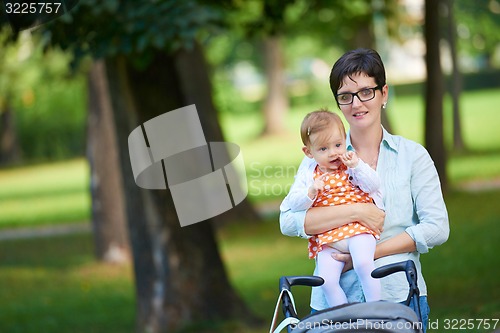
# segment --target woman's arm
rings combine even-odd
[[[387,256],[402,253],[407,253],[416,251],[416,244],[414,240],[405,232],[404,232],[377,244],[374,256],[374,259],[378,259]],[[345,264],[343,271],[344,272],[353,268],[351,255],[348,253],[336,253],[331,256],[336,260],[344,262]]]
[[[378,233],[383,232],[383,224],[385,216],[384,212],[371,203],[359,203],[357,204],[332,206],[324,207],[314,207],[309,209],[306,214],[304,228],[305,232],[310,235],[317,234],[339,227],[347,223],[358,221],[359,222],[368,228]]]
[[[387,256],[403,253],[408,253],[416,251],[417,247],[416,243],[413,239],[407,232],[403,232],[391,238],[377,244],[374,256],[374,259],[378,259]],[[343,261],[345,264],[343,271],[344,272],[353,268],[351,255],[347,253],[337,253],[331,256],[335,259],[339,261]]]
[[[395,254],[403,253],[407,253],[416,251],[416,243],[406,232],[402,232],[402,233],[395,236],[391,238],[377,244],[375,252],[374,259],[376,259],[387,256]]]
[[[405,229],[406,233],[413,239],[416,245],[416,250],[420,253],[426,253],[435,246],[441,245],[448,239],[450,230],[447,210],[442,193],[439,177],[433,161],[425,148],[418,144],[412,154],[413,158],[411,178],[410,182],[411,186],[411,193],[414,212],[418,218],[418,223]]]
[[[315,164],[314,160],[305,157],[300,166],[289,194],[285,198],[280,207],[280,229],[283,234],[289,236],[297,236],[306,238],[310,235],[318,234],[341,226],[347,223],[358,221],[366,227],[378,233],[382,233],[385,213],[381,210],[371,203],[360,203],[348,205],[344,205],[323,207],[314,207],[307,210],[298,211],[292,207],[296,208],[293,202],[294,198],[294,194],[297,188],[303,187],[305,177],[304,175],[311,166]]]

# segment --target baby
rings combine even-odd
[[[306,156],[314,159],[316,163],[308,170],[299,170],[296,179],[296,184],[303,184],[293,187],[288,195],[289,202],[292,210],[297,211],[312,207],[360,203],[374,203],[383,210],[382,196],[380,190],[380,181],[376,172],[359,158],[354,151],[347,151],[346,144],[346,133],[340,117],[336,114],[327,110],[320,110],[309,113],[304,119],[301,126],[301,135],[304,146],[302,149]],[[318,273],[325,281],[323,288],[330,307],[346,303],[348,299],[338,283],[345,263],[332,258],[332,254],[338,252],[351,253],[354,268],[361,282],[366,301],[375,301],[380,300],[381,289],[379,281],[371,277],[371,272],[374,268],[374,256],[376,241],[380,237],[377,233],[357,222],[352,222],[309,238],[309,258],[317,258]]]

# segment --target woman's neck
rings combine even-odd
[[[359,130],[351,128],[350,133],[351,143],[355,150],[371,154],[375,152],[379,153],[378,152],[380,144],[381,143],[383,134],[382,128],[379,124],[379,126],[374,126],[370,128],[360,129]]]

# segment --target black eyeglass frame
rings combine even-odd
[[[377,90],[381,90],[383,86],[377,85],[377,86],[369,88],[365,88],[358,91],[354,93],[347,93],[335,94],[335,98],[338,104],[341,105],[350,105],[353,103],[354,99],[354,97],[356,97],[362,102],[366,102],[375,98],[375,91]],[[364,90],[369,90],[373,91],[373,95],[371,98],[363,100],[358,94],[363,91],[366,91]],[[340,95],[351,95],[352,97],[350,103],[343,103],[339,102],[338,97],[338,96],[342,96]]]

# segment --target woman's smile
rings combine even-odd
[[[368,114],[368,111],[364,111],[360,112],[357,112],[353,114],[353,117],[356,118],[360,118]]]

